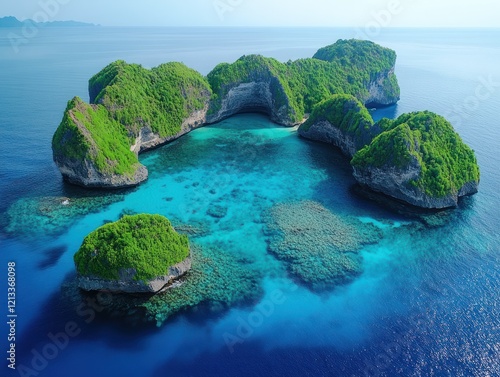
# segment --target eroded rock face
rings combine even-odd
[[[294,122],[288,117],[288,109],[286,105],[278,106],[272,92],[280,92],[281,96],[286,96],[278,81],[271,78],[263,78],[259,81],[255,81],[239,84],[230,89],[223,99],[219,110],[214,114],[208,117],[207,123],[215,123],[239,113],[246,112],[259,112],[267,114],[271,120],[281,125],[288,126],[293,126]]]
[[[208,107],[208,100],[205,106],[202,110],[195,111],[183,121],[181,129],[177,134],[167,137],[163,137],[153,132],[149,126],[145,126],[140,129],[139,135],[136,139],[135,143],[131,146],[131,150],[138,154],[145,151],[150,150],[174,140],[188,133],[193,130],[206,124]]]
[[[132,176],[104,173],[98,170],[92,162],[87,159],[83,160],[78,160],[61,157],[55,157],[54,160],[63,177],[67,182],[81,186],[95,188],[116,188],[133,187],[148,179],[148,171],[146,167],[142,165],[140,165]]]
[[[395,73],[394,71],[395,67],[393,67],[388,71],[380,72],[375,79],[372,79],[368,85],[369,97],[364,100],[365,105],[369,107],[382,107],[392,105],[396,103],[400,100],[399,87],[395,79]]]
[[[421,167],[416,158],[413,158],[410,164],[401,169],[394,167],[385,167],[381,168],[369,167],[364,168],[354,167],[353,175],[360,184],[376,191],[418,207],[432,209],[443,209],[457,206],[460,197],[472,195],[478,192],[478,182],[470,182],[466,184],[456,193],[452,193],[446,196],[438,198],[429,196],[421,189],[410,184],[408,182],[417,180],[421,173]]]
[[[77,283],[79,287],[87,291],[105,291],[129,293],[156,293],[169,288],[175,280],[187,273],[191,267],[191,256],[183,261],[174,265],[169,268],[168,274],[146,282],[133,280],[136,273],[135,269],[122,269],[120,272],[120,280],[106,280],[101,278],[90,276],[83,276],[79,275],[77,278]]]
[[[352,40],[339,42],[326,48],[327,54],[321,59],[283,63],[256,55],[244,56],[232,64],[221,63],[206,77],[180,63],[166,63],[150,70],[122,61],[111,63],[89,80],[90,105],[77,98],[71,100],[52,142],[54,161],[67,182],[87,187],[116,188],[135,186],[148,178],[147,169],[138,162],[138,154],[174,140],[198,127],[217,122],[236,114],[246,112],[259,112],[267,114],[273,122],[285,126],[294,126],[302,123],[307,113],[312,111],[313,101],[321,102],[335,93],[346,91],[355,84],[358,100],[375,106],[395,103],[399,98],[399,87],[394,75],[395,53],[370,42]],[[332,134],[336,131],[323,122],[323,130],[312,128],[310,137],[340,139]],[[344,136],[345,143],[338,144],[349,156],[353,154],[352,140]],[[318,60],[336,61],[346,65],[346,72],[338,67]],[[344,50],[349,52],[349,59],[345,63],[341,58]],[[339,82],[340,88],[332,88],[333,83]],[[354,76],[345,77],[351,68]],[[366,61],[358,56],[369,57]]]
[[[300,136],[308,139],[322,142],[333,145],[341,149],[346,156],[351,157],[360,149],[371,142],[373,138],[381,132],[380,127],[374,123],[372,117],[362,103],[354,97],[349,95],[334,95],[328,100],[321,103],[316,106],[308,120],[299,127],[298,131]]]
[[[328,120],[322,120],[315,123],[306,131],[299,129],[299,135],[311,140],[318,141],[333,145],[341,149],[344,154],[351,157],[355,154],[357,150],[355,140],[348,135],[346,135],[337,127],[333,125]]]

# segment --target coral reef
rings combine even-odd
[[[290,274],[315,290],[328,289],[349,282],[362,271],[361,258],[359,252],[363,245],[377,242],[382,236],[381,230],[372,224],[366,224],[354,218],[334,214],[318,202],[303,200],[305,201],[281,203],[274,206],[264,214],[265,232],[268,237],[269,251],[286,265]]]

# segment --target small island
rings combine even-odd
[[[479,169],[474,153],[461,139],[447,119],[428,111],[418,112],[402,115],[396,120],[383,119],[374,123],[366,108],[354,97],[347,95],[336,95],[316,106],[311,116],[299,129],[299,134],[303,137],[331,144],[341,149],[345,155],[352,159],[353,173],[358,183],[380,193],[418,207],[437,209],[457,206],[459,198],[477,193],[480,177]]]
[[[159,215],[140,214],[132,216],[125,216],[116,222],[107,224],[95,230],[86,237],[74,258],[76,269],[78,274],[77,283],[80,288],[89,291],[95,291],[102,290],[114,292],[137,293],[146,292],[155,293],[167,288],[177,279],[186,273],[191,267],[190,248],[187,236],[178,234],[174,229],[168,219]]]
[[[55,21],[37,22],[30,19],[26,19],[21,21],[15,17],[11,16],[8,16],[0,18],[0,28],[21,28],[26,26],[31,27],[35,26],[44,27],[94,27],[98,25],[94,25],[96,24],[74,21]]]

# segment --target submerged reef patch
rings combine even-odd
[[[262,274],[252,264],[248,258],[244,259],[213,246],[202,246],[192,243],[191,248],[192,267],[175,285],[163,292],[152,295],[115,294],[103,292],[87,292],[79,290],[74,281],[64,286],[64,295],[77,305],[90,297],[95,299],[102,309],[102,314],[107,317],[124,319],[128,323],[138,325],[142,323],[155,323],[158,327],[174,315],[199,305],[205,304],[211,311],[219,311],[235,305],[241,305],[258,299],[264,293],[261,286]]]
[[[302,201],[281,203],[274,206],[264,214],[265,233],[268,238],[269,251],[278,259],[285,264],[289,273],[314,290],[321,290],[330,289],[338,285],[347,283],[362,272],[362,261],[359,252],[364,245],[378,242],[382,237],[382,231],[374,225],[363,223],[355,218],[334,214],[320,203],[308,200]]]
[[[7,234],[31,238],[55,236],[62,233],[81,217],[93,213],[99,212],[105,207],[113,203],[118,202],[123,200],[124,194],[108,194],[101,196],[92,195],[85,197],[40,197],[24,198],[17,201],[10,206],[6,213],[5,226],[5,230]]]

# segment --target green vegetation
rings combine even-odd
[[[68,103],[62,120],[53,137],[52,142],[53,154],[58,156],[60,155],[71,159],[82,160],[87,156],[89,148],[89,142],[85,137],[83,133],[81,133],[71,113],[75,108],[77,104],[83,103],[80,98],[76,97],[69,101]]]
[[[349,84],[354,86],[359,93],[354,95],[361,98],[369,83],[377,78],[382,73],[388,74],[387,79],[383,81],[383,89],[384,95],[390,98],[399,98],[400,94],[400,89],[395,75],[389,73],[394,69],[396,58],[396,54],[393,50],[382,47],[370,41],[352,40],[339,40],[334,44],[320,49],[314,56],[314,58],[338,64],[348,79]]]
[[[119,123],[111,118],[106,108],[100,105],[88,105],[76,96],[73,100],[69,101],[63,119],[54,136],[52,144],[55,156],[62,156],[80,161],[87,159],[93,162],[97,169],[102,173],[132,175],[140,165],[137,157],[130,149],[130,142],[128,138],[126,129]]]
[[[166,63],[150,70],[145,69],[136,64],[128,64],[123,61],[117,61],[109,65],[89,80],[89,90],[91,97],[91,102],[102,104],[108,109],[112,117],[126,127],[130,137],[137,137],[141,128],[146,125],[150,127],[153,132],[158,134],[162,137],[174,136],[180,132],[183,121],[193,112],[205,108],[211,93],[210,85],[202,75],[180,63]]]
[[[274,96],[277,108],[283,105],[288,105],[288,117],[294,122],[298,122],[303,119],[304,114],[312,111],[314,106],[334,94],[351,94],[363,102],[369,98],[368,86],[370,82],[376,79],[382,73],[388,74],[395,65],[396,55],[392,50],[381,47],[371,42],[352,40],[341,40],[334,44],[319,50],[313,58],[303,59],[281,63],[276,60],[256,55],[242,57],[233,64],[224,63],[217,66],[207,77],[213,91],[212,113],[217,111],[220,107],[222,99],[232,88],[242,83],[266,79],[271,79],[274,84]],[[395,75],[389,75],[389,79],[384,80],[384,91],[389,98],[399,99],[399,88]]]
[[[338,40],[335,44],[319,49],[313,58],[330,62],[337,62],[339,65],[347,67],[354,67],[361,71],[366,72],[374,77],[381,72],[387,72],[393,69],[396,59],[396,54],[393,50],[379,46],[373,42],[369,41],[350,39],[352,40]]]
[[[375,138],[372,143],[356,153],[351,162],[354,167],[364,169],[371,167],[380,168],[384,167],[391,168],[404,169],[413,160],[417,161],[421,169],[418,179],[408,183],[421,189],[429,196],[439,198],[458,192],[463,185],[470,182],[479,182],[480,174],[474,152],[464,143],[448,121],[444,118],[428,111],[405,114],[393,121],[385,119],[379,122],[381,127],[385,131]]]
[[[125,216],[117,222],[104,225],[88,235],[84,240],[82,245],[74,257],[75,263],[78,273],[84,276],[95,276],[110,280],[119,279],[120,269],[136,269],[136,274],[133,278],[138,281],[147,281],[167,274],[169,267],[182,261],[189,256],[189,244],[187,236],[179,235],[173,228],[168,220],[164,216],[141,214],[132,216]]]
[[[288,74],[286,65],[272,58],[268,58],[258,55],[242,56],[234,64],[221,63],[212,70],[207,77],[213,91],[210,113],[215,113],[219,110],[223,99],[231,89],[243,83],[268,80],[272,82],[271,90],[275,101],[274,106],[279,109],[282,106],[288,106],[288,117],[296,122],[300,121],[304,115],[299,108],[294,95],[289,85]]]
[[[232,64],[221,63],[206,77],[180,63],[166,63],[150,70],[136,64],[128,64],[121,60],[110,64],[89,80],[90,106],[77,98],[69,103],[61,123],[53,138],[54,159],[66,177],[78,182],[81,176],[91,175],[97,187],[101,183],[89,168],[93,166],[107,179],[109,175],[122,175],[106,185],[121,187],[120,178],[125,179],[127,185],[138,182],[148,174],[139,163],[135,152],[129,151],[145,127],[158,137],[155,144],[170,140],[181,134],[183,122],[197,110],[208,109],[208,115],[219,121],[218,113],[223,100],[231,89],[245,83],[257,82],[268,83],[271,94],[270,112],[278,123],[289,125],[300,123],[306,114],[311,112],[316,105],[336,94],[350,94],[362,102],[368,101],[371,96],[369,89],[375,80],[387,94],[387,102],[395,102],[400,97],[396,79],[390,71],[395,62],[395,53],[370,42],[350,40],[338,42],[317,52],[316,58],[304,59],[286,63],[256,55],[242,57]]]
[[[380,132],[380,128],[374,125],[373,119],[364,105],[352,95],[342,94],[332,96],[330,99],[321,102],[315,106],[311,115],[306,122],[300,126],[300,132],[307,132],[312,125],[322,121],[327,121],[343,132],[343,134],[351,137],[355,141],[357,149],[360,149],[371,142],[373,138]]]

